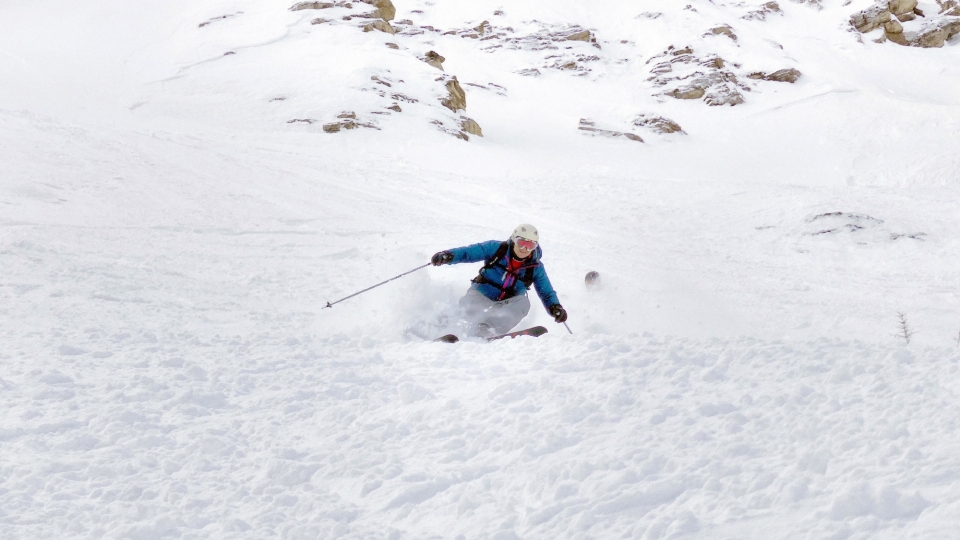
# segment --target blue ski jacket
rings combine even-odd
[[[480,270],[478,277],[473,280],[479,292],[493,301],[499,301],[526,294],[532,283],[545,308],[560,303],[557,295],[551,284],[541,260],[542,251],[539,245],[514,273],[508,272],[508,262],[513,250],[513,240],[505,241],[490,240],[488,241],[448,250],[453,255],[453,259],[449,264],[467,263],[484,261],[488,263]],[[502,253],[495,261],[491,259]]]

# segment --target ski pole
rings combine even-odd
[[[566,322],[564,321],[563,323],[566,328],[571,335],[573,334],[572,330],[570,330],[570,329]]]
[[[334,305],[380,286],[404,276],[424,268],[431,265],[433,263],[429,263],[418,267],[377,284],[367,288],[343,298],[334,302],[329,302],[321,309],[332,308]]]

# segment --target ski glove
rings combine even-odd
[[[549,312],[554,318],[556,323],[564,323],[567,319],[567,313],[565,309],[559,304],[553,304],[548,308]]]
[[[447,251],[442,251],[432,255],[431,262],[434,266],[438,266],[449,263],[453,260],[454,256],[453,254]]]

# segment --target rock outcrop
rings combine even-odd
[[[578,25],[551,25],[540,23],[541,27],[537,32],[531,34],[518,36],[512,27],[502,27],[496,26],[485,20],[477,26],[458,30],[443,31],[430,27],[422,27],[428,30],[445,35],[457,35],[463,38],[475,39],[493,42],[484,49],[491,50],[504,47],[508,49],[537,51],[544,50],[560,50],[563,42],[581,42],[588,43],[596,48],[601,48],[593,32]]]
[[[710,29],[705,36],[713,35],[720,36],[720,35],[725,36],[731,39],[732,41],[737,42],[738,38],[731,27],[728,25],[722,25],[717,27]]]
[[[915,11],[918,6],[918,0],[890,0],[887,5],[890,12],[900,18],[905,15],[911,20],[916,17]]]
[[[423,59],[423,61],[432,66],[444,71],[442,64],[445,60],[445,57],[442,56],[434,51],[431,50],[426,53]]]
[[[384,21],[388,22],[394,19],[396,15],[396,9],[390,0],[359,0],[365,3],[374,6],[376,10],[365,16],[368,18],[379,18]]]
[[[757,20],[762,21],[766,20],[767,16],[771,14],[782,14],[782,10],[776,1],[771,1],[764,4],[758,9],[750,12],[742,18],[746,20]]]
[[[671,46],[663,53],[652,58],[648,62],[659,60],[651,70],[652,75],[648,80],[657,86],[667,87],[661,94],[678,99],[691,100],[702,99],[709,105],[713,106],[742,104],[745,100],[739,90],[750,90],[746,86],[740,83],[736,75],[727,68],[727,64],[722,58],[715,56],[697,57],[691,47],[679,49]]]
[[[463,118],[461,122],[461,128],[464,132],[481,137],[483,137],[482,129],[477,122],[469,118]]]
[[[960,2],[957,0],[937,0],[937,3],[940,9],[939,14],[943,15],[954,16],[960,16]]]
[[[374,22],[368,23],[363,26],[363,32],[370,32],[376,30],[393,35],[396,34],[396,30],[387,22],[384,20],[375,20]]]
[[[883,35],[877,42],[889,41],[900,45],[927,48],[938,48],[943,46],[947,40],[960,33],[960,7],[957,7],[957,0],[937,0],[941,11],[936,17],[928,17],[918,6],[917,0],[889,0],[880,2],[851,16],[850,23],[859,33],[868,33],[883,28]],[[902,23],[908,23],[921,26],[912,26],[913,31],[909,31]],[[928,20],[921,24],[917,17],[923,17]]]
[[[634,126],[648,129],[656,133],[663,134],[670,134],[674,133],[685,134],[680,125],[672,120],[656,115],[641,114],[636,117],[632,123]]]
[[[592,42],[596,42],[596,40],[592,33],[588,30],[579,30],[581,31],[576,31],[567,35],[563,39],[566,41],[575,41]]]
[[[795,83],[802,75],[799,70],[792,68],[788,68],[775,71],[771,73],[759,72],[755,72],[748,75],[749,78],[776,82],[782,82]]]
[[[323,131],[327,133],[336,133],[344,129],[349,130],[356,129],[360,127],[379,129],[374,124],[358,121],[357,116],[355,112],[350,111],[348,112],[343,112],[337,116],[337,121],[329,123],[323,125]]]
[[[394,19],[396,14],[396,9],[391,0],[376,0],[372,3],[378,10],[383,20],[388,22]]]
[[[911,40],[910,44],[920,47],[929,48],[936,48],[943,47],[946,41],[950,39],[954,36],[960,34],[960,19],[942,21],[938,24],[932,24],[920,32]]]
[[[855,27],[858,32],[867,33],[879,28],[891,20],[892,13],[885,6],[877,5],[852,15],[849,22]]]
[[[619,138],[621,137],[638,142],[644,142],[641,137],[635,134],[627,132],[621,132],[612,130],[600,129],[596,127],[594,122],[587,119],[581,118],[579,122],[578,130],[593,136],[601,136],[613,138]]]
[[[447,81],[445,85],[448,92],[448,97],[442,100],[440,104],[454,112],[466,109],[466,96],[456,77],[454,77]]]
[[[292,5],[289,11],[295,11],[311,9],[326,9],[336,7],[337,4],[333,2],[302,2]]]

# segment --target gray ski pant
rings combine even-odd
[[[525,295],[515,297],[501,301],[491,300],[478,291],[474,284],[459,301],[461,316],[469,325],[474,335],[489,337],[490,331],[485,331],[484,325],[491,329],[494,335],[500,335],[508,332],[520,322],[528,313],[530,309],[530,299]]]

